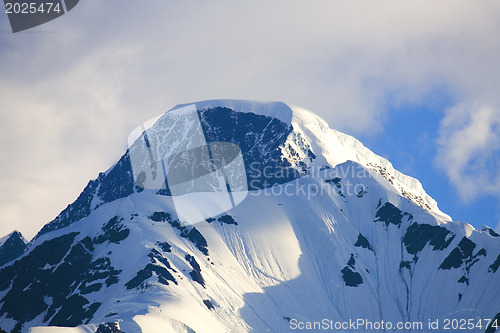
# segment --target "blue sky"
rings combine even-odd
[[[351,2],[329,0],[232,2],[217,0],[206,2],[151,1],[144,5],[120,0],[80,1],[71,12],[51,22],[24,32],[12,34],[5,14],[0,13],[0,165],[0,236],[18,228],[28,239],[77,197],[88,181],[113,164],[126,149],[128,134],[139,124],[179,104],[208,99],[227,98],[282,101],[309,109],[326,119],[331,127],[355,136],[376,153],[388,158],[398,170],[420,179],[428,193],[437,200],[440,208],[456,220],[464,220],[479,228],[483,223],[500,228],[500,62],[500,1],[473,2],[460,0],[405,2],[394,0]]]
[[[373,151],[389,160],[397,170],[420,180],[428,194],[432,196],[438,203],[440,209],[451,216],[456,221],[464,221],[478,228],[484,225],[495,227],[500,219],[500,210],[498,197],[491,194],[477,195],[473,197],[465,197],[461,196],[457,187],[447,176],[446,172],[439,167],[440,160],[436,157],[438,152],[439,126],[444,116],[442,111],[453,104],[443,92],[438,103],[431,105],[406,105],[395,108],[383,123],[383,130],[375,135],[358,135],[358,139]],[[497,163],[496,168],[500,167]]]

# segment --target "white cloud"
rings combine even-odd
[[[332,127],[355,134],[381,131],[388,104],[409,102],[425,104],[436,89],[441,89],[460,101],[481,101],[486,105],[495,105],[500,85],[500,69],[496,65],[500,56],[500,40],[494,32],[500,30],[500,1],[477,2],[453,0],[436,3],[432,1],[406,2],[399,1],[353,2],[322,0],[308,2],[255,0],[250,2],[202,1],[185,2],[157,1],[139,5],[135,2],[108,0],[82,2],[71,12],[32,31],[0,35],[0,143],[3,155],[0,165],[2,194],[0,202],[0,235],[8,233],[14,226],[31,236],[76,197],[87,181],[115,161],[125,149],[127,133],[138,124],[177,104],[209,98],[237,98],[284,101],[313,110],[328,120]]]
[[[487,194],[500,195],[500,109],[486,105],[466,105],[462,104],[446,110],[446,115],[441,123],[438,143],[439,147],[436,163],[445,173],[456,188],[461,198],[468,201],[478,196]]]

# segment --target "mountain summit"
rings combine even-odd
[[[0,266],[18,257],[23,254],[26,249],[27,245],[26,244],[27,242],[19,231],[16,230],[8,235],[0,238]]]
[[[43,227],[22,254],[8,259],[0,269],[0,327],[7,332],[49,332],[77,326],[72,332],[283,332],[291,331],[402,332],[454,331],[464,324],[468,332],[495,332],[500,324],[500,235],[490,228],[478,230],[465,223],[453,222],[425,192],[419,181],[395,170],[389,161],[373,153],[354,138],[331,129],[326,122],[312,112],[282,103],[227,100],[214,100],[181,105],[142,125],[129,136],[129,148],[117,163],[88,184],[78,198],[55,219]]]

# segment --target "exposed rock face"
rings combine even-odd
[[[14,233],[0,247],[4,264],[0,269],[0,327],[9,332],[19,332],[35,326],[85,326],[90,332],[140,332],[151,328],[160,332],[285,332],[299,322],[329,320],[341,322],[361,318],[374,322],[423,322],[423,327],[414,332],[426,332],[428,320],[466,319],[500,319],[500,269],[500,236],[490,228],[475,230],[467,224],[453,222],[424,191],[419,182],[394,170],[390,163],[369,151],[353,138],[329,129],[325,122],[310,112],[289,107],[282,103],[264,103],[229,101],[204,101],[196,104],[205,136],[209,142],[229,142],[239,145],[244,160],[249,192],[243,202],[232,209],[193,225],[187,225],[178,218],[168,189],[150,190],[137,186],[132,174],[129,151],[110,169],[88,184],[79,197],[54,220],[45,226],[26,249],[22,236]],[[470,332],[495,332],[493,322],[474,327]]]

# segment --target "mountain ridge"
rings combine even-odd
[[[319,322],[326,318],[336,322],[361,318],[373,321],[412,322],[470,317],[475,319],[500,318],[499,288],[496,284],[500,262],[500,237],[490,229],[477,230],[464,223],[453,222],[425,192],[419,181],[394,171],[390,162],[372,153],[354,138],[330,129],[323,120],[310,112],[293,106],[289,107],[289,124],[272,116],[276,105],[283,111],[285,104],[232,101],[208,101],[195,104],[207,141],[229,141],[240,145],[248,179],[249,193],[242,203],[196,224],[185,224],[179,220],[169,189],[143,189],[137,186],[130,165],[130,149],[107,171],[89,183],[78,199],[41,230],[23,255],[0,269],[0,327],[10,332],[42,331],[44,326],[79,326],[94,331],[113,326],[126,332],[210,332],[287,331],[294,323]],[[492,326],[471,331],[495,332]],[[161,123],[160,117],[152,127]]]
[[[22,254],[26,250],[27,246],[27,242],[24,238],[20,231],[16,230],[5,236],[0,239],[0,266],[1,266],[10,261],[16,258]]]
[[[290,126],[296,126],[295,130],[302,134],[306,131],[317,130],[322,134],[330,136],[336,147],[340,148],[345,155],[348,150],[361,151],[365,153],[355,155],[347,154],[350,158],[368,166],[384,176],[391,182],[397,177],[397,185],[401,193],[413,198],[420,205],[446,218],[451,221],[451,217],[441,212],[437,207],[437,203],[424,190],[420,182],[414,178],[405,175],[394,169],[389,161],[373,153],[360,142],[353,137],[339,132],[329,128],[326,122],[311,112],[302,108],[294,106],[288,108],[288,113],[281,102],[274,102],[270,105],[278,105],[279,112],[271,112],[265,107],[255,108],[255,105],[263,104],[267,106],[267,102],[261,102],[251,101],[245,104],[246,101],[230,100],[209,100],[195,103],[206,109],[211,105],[238,107],[238,112],[249,112],[247,110],[263,115],[270,114],[289,113],[281,117],[290,121]],[[56,217],[53,221],[44,226],[35,238],[57,226],[60,220],[70,221],[76,221],[89,214],[96,206],[95,202],[108,202],[128,195],[138,190],[131,176],[129,150],[112,166],[105,172],[100,173],[98,178],[89,182],[79,197]],[[100,191],[99,185],[109,179],[108,183],[117,183],[122,185],[117,189]],[[296,148],[300,151],[300,147],[291,139],[283,144]],[[347,158],[338,159],[337,155],[333,154],[332,164],[336,165],[340,161],[345,162]],[[174,110],[190,104],[180,104],[170,110]],[[305,153],[300,158],[299,162],[305,161]],[[240,109],[242,105],[246,105],[247,109]],[[75,212],[75,217],[71,216],[71,212]],[[281,154],[287,154],[282,149]],[[300,113],[303,117],[296,117]],[[295,163],[291,159],[289,163]],[[99,194],[96,199],[95,193]],[[308,126],[313,127],[309,130]],[[93,196],[89,197],[92,192]]]

